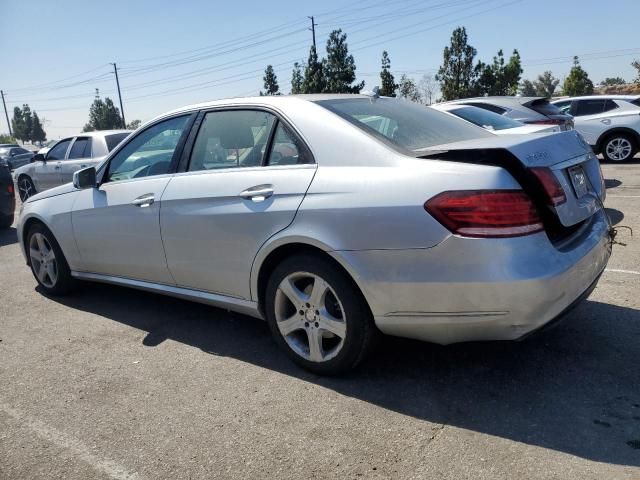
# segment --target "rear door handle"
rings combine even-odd
[[[258,185],[245,190],[240,193],[239,196],[244,199],[251,200],[254,202],[261,202],[272,196],[274,194],[273,185]]]
[[[154,194],[153,193],[149,193],[141,196],[137,198],[132,201],[132,205],[134,205],[140,207],[147,207],[153,204],[155,200],[154,198]]]

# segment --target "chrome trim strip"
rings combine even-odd
[[[504,311],[479,311],[475,312],[473,311],[451,312],[417,312],[413,311],[411,312],[390,312],[383,316],[388,317],[472,317],[495,316],[503,316],[508,314],[510,312]]]
[[[120,277],[87,272],[71,271],[72,277],[84,280],[119,285],[138,289],[154,293],[158,293],[210,305],[258,318],[263,319],[256,302],[214,293],[207,292],[174,286]]]

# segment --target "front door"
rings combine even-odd
[[[129,140],[109,161],[102,176],[101,186],[81,191],[73,207],[72,220],[76,242],[80,252],[84,271],[107,275],[166,284],[174,284],[167,267],[160,232],[159,216],[161,196],[171,178],[181,139],[185,132],[189,116],[180,116],[156,123]]]
[[[92,161],[91,156],[91,137],[76,137],[71,145],[67,159],[61,162],[60,169],[61,184],[72,182],[73,178],[73,173],[78,170],[95,165],[96,162]]]
[[[250,273],[252,263],[260,247],[266,240],[291,223],[314,175],[316,166],[308,150],[300,140],[271,113],[255,110],[210,111],[204,118],[193,147],[187,172],[175,174],[163,195],[160,221],[168,266],[177,285],[246,299],[250,298]]]
[[[37,191],[39,192],[61,185],[61,176],[60,171],[61,165],[61,161],[65,159],[68,148],[73,139],[69,138],[61,141],[54,145],[47,153],[44,161],[37,162],[35,166],[33,180]]]

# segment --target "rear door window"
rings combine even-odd
[[[607,99],[605,102],[603,112],[607,112],[619,108],[618,104],[612,100],[611,99]]]
[[[78,137],[75,141],[72,146],[68,157],[70,160],[73,159],[89,158],[91,155],[91,139],[87,137]]]
[[[313,160],[307,149],[289,129],[282,122],[278,122],[267,164],[272,166],[304,164],[313,163]]]
[[[575,116],[582,116],[598,114],[604,112],[605,100],[597,99],[589,99],[587,100],[578,100],[576,103],[575,112]]]

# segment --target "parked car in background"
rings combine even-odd
[[[0,228],[8,228],[13,224],[15,207],[15,196],[13,180],[9,168],[5,165],[0,165]]]
[[[552,104],[575,117],[575,127],[592,147],[596,153],[601,153],[606,160],[619,162],[631,159],[640,150],[640,96],[616,95],[600,95],[570,98],[554,101]]]
[[[499,135],[512,134],[547,133],[557,132],[561,131],[560,126],[556,125],[546,125],[526,124],[512,119],[485,109],[468,105],[450,104],[443,103],[431,105],[432,108],[449,113]]]
[[[14,171],[14,177],[17,183],[20,197],[23,201],[38,192],[44,191],[49,189],[72,181],[74,172],[86,167],[96,165],[125,138],[132,132],[128,130],[110,130],[106,131],[87,132],[80,135],[59,140],[46,154],[37,154],[33,157],[32,162]]]
[[[478,107],[521,122],[526,124],[549,125],[558,125],[562,131],[573,129],[573,118],[571,115],[564,113],[557,107],[551,104],[548,98],[542,97],[492,96],[494,97],[481,97],[455,100],[443,103],[442,105],[457,104],[468,105]]]
[[[0,147],[0,163],[8,166],[10,170],[13,170],[29,163],[36,153],[21,147]]]
[[[377,332],[446,344],[477,340],[510,340],[522,337],[553,320],[590,293],[610,258],[609,228],[601,205],[605,192],[598,159],[574,130],[548,135],[496,135],[452,115],[399,99],[334,94],[301,96],[269,96],[216,101],[175,110],[146,123],[109,154],[102,164],[75,172],[74,182],[39,194],[26,200],[18,225],[19,244],[43,292],[54,295],[68,293],[76,279],[107,282],[203,302],[267,320],[276,341],[295,362],[318,373],[334,374],[354,367],[370,350]]]
[[[49,151],[52,146],[56,144],[59,140],[50,140],[45,142],[42,146],[37,152],[39,154],[45,154]]]

